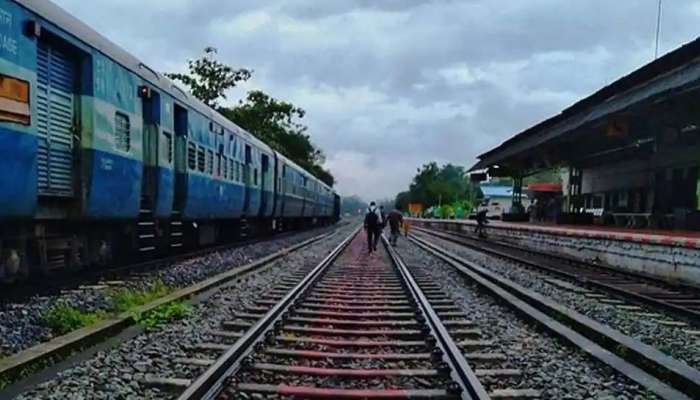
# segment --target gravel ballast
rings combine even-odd
[[[427,235],[425,237],[430,241],[515,282],[529,289],[548,297],[557,302],[612,328],[641,341],[696,369],[700,368],[700,336],[688,333],[700,329],[696,326],[672,326],[661,323],[660,321],[675,321],[672,316],[658,310],[640,305],[638,310],[628,310],[618,307],[624,304],[606,304],[595,297],[562,288],[546,280],[555,278],[542,272],[526,268],[517,263],[485,254],[446,240]],[[576,286],[576,282],[566,281]],[[604,292],[592,291],[600,295]],[[628,307],[632,303],[625,303]]]
[[[252,261],[327,231],[329,228],[321,228],[230,249],[218,251],[205,255],[174,263],[157,270],[135,276],[125,276],[120,284],[107,287],[103,285],[88,285],[64,290],[59,294],[44,296],[35,296],[23,302],[3,304],[0,309],[0,357],[7,356],[51,339],[56,335],[45,322],[44,317],[49,310],[59,304],[67,304],[84,311],[109,310],[112,306],[110,292],[121,289],[130,290],[142,290],[159,282],[173,289],[178,289],[203,280],[219,273],[242,266]]]
[[[219,353],[196,350],[198,344],[222,341],[210,333],[221,329],[222,322],[235,320],[236,315],[255,305],[255,301],[263,298],[265,292],[296,271],[307,270],[313,267],[354,228],[349,226],[343,226],[332,236],[286,256],[275,262],[273,267],[240,280],[236,280],[217,290],[207,299],[195,305],[187,318],[173,322],[162,329],[151,333],[143,333],[111,349],[99,352],[88,360],[60,373],[53,379],[41,384],[18,397],[22,399],[64,399],[69,398],[102,399],[168,399],[177,397],[178,393],[146,384],[146,380],[150,377],[194,379],[206,369],[202,366],[184,365],[174,360],[178,358],[215,358]],[[227,339],[231,344],[236,339]]]
[[[585,354],[565,345],[529,322],[524,322],[514,312],[503,305],[491,296],[480,291],[476,285],[462,278],[453,268],[409,242],[400,240],[398,250],[405,262],[413,268],[421,268],[438,282],[446,292],[477,325],[483,333],[483,339],[495,341],[495,346],[491,350],[507,355],[506,367],[522,370],[523,376],[515,386],[540,390],[543,399],[657,399],[655,395],[648,393],[636,384],[607,366],[589,358]],[[489,391],[498,387],[498,382],[485,381],[481,381]]]

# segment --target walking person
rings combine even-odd
[[[383,205],[380,205],[379,208],[379,213],[381,220],[380,234],[383,233],[384,230],[387,224],[387,220]]]
[[[392,246],[396,246],[398,237],[400,236],[400,229],[403,224],[403,214],[396,208],[391,211],[387,217],[388,222],[390,229],[390,242]]]
[[[383,222],[381,218],[381,214],[377,208],[375,202],[371,202],[368,209],[364,219],[364,229],[367,235],[368,251],[370,253],[377,250],[377,245],[379,237],[381,233],[381,227]]]
[[[477,212],[476,216],[476,220],[477,224],[474,233],[476,234],[481,238],[486,238],[485,230],[485,226],[488,222],[487,217],[488,209],[485,207],[481,207]]]

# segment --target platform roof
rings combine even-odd
[[[496,147],[478,156],[479,160],[470,170],[480,170],[498,165],[502,167],[514,163],[518,159],[518,168],[534,169],[534,164],[528,165],[523,159],[535,160],[541,147],[558,140],[578,130],[589,128],[616,115],[624,113],[632,113],[641,106],[662,102],[677,95],[697,90],[700,86],[700,37],[676,49],[606,86],[555,115],[517,134]]]

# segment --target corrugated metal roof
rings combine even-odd
[[[501,154],[507,156],[513,146],[534,137],[540,135],[553,128],[586,113],[590,113],[590,110],[622,96],[625,92],[662,79],[663,75],[670,75],[682,68],[695,66],[700,56],[700,37],[686,44],[647,64],[575,103],[561,112],[513,136],[494,148],[478,156],[480,160],[472,169],[479,168],[484,168],[498,162]],[[648,92],[647,96],[662,94],[697,81],[697,70],[692,73],[687,73],[680,78],[672,79],[665,85],[656,85],[655,92]],[[532,143],[532,148],[540,143]]]

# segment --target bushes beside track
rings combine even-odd
[[[112,316],[126,312],[131,312],[144,305],[170,294],[174,290],[157,280],[153,285],[143,289],[125,288],[112,291],[107,294],[107,301],[110,305],[106,309],[94,310],[84,310],[70,304],[59,304],[50,309],[43,317],[44,323],[57,335],[62,335],[81,328],[95,324]],[[189,311],[189,307],[180,301],[157,308],[143,315],[134,315],[134,319],[147,330],[155,329],[174,319],[184,318]]]

